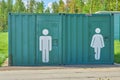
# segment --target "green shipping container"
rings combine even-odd
[[[83,14],[20,14],[10,13],[9,16],[9,65],[14,66],[39,66],[46,65],[44,66],[53,65],[70,65],[89,64],[113,64],[114,62],[114,34],[114,16],[109,14],[93,14],[89,15]]]

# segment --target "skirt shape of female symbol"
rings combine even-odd
[[[42,62],[44,63],[48,63],[49,61],[49,51],[53,50],[52,49],[52,37],[51,36],[47,36],[49,32],[47,29],[43,29],[42,33],[43,33],[44,36],[40,36],[39,39],[39,47],[41,52],[42,50]]]
[[[105,45],[104,44],[103,36],[99,33],[101,32],[100,28],[96,28],[95,30],[96,34],[93,35],[91,43],[91,47],[94,48],[95,55],[95,59],[97,60],[101,60],[100,59],[101,47],[102,49]]]

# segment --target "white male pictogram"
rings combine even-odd
[[[40,36],[39,39],[39,47],[41,52],[42,50],[42,62],[44,63],[48,63],[49,61],[49,51],[53,50],[52,49],[52,37],[51,36],[47,36],[49,32],[47,29],[43,29],[42,33],[43,33],[44,36]]]

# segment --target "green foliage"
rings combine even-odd
[[[28,11],[29,13],[33,13],[35,9],[35,0],[29,0],[28,5]]]
[[[35,12],[38,13],[43,13],[44,11],[44,2],[42,1],[40,2],[36,2],[35,8]]]
[[[0,13],[3,14],[4,14],[7,9],[5,8],[7,8],[6,5],[5,0],[2,0],[0,3],[1,4],[0,9],[1,9]]]
[[[0,67],[1,65],[5,60],[8,56],[8,33],[6,32],[2,33],[4,32],[0,32]]]
[[[16,1],[13,8],[13,12],[19,12],[17,13],[24,12],[25,12],[26,9],[24,3],[23,4],[22,0],[16,0]]]
[[[58,8],[59,10],[59,4],[57,2],[53,2],[52,4],[52,8],[53,12],[52,10],[53,13],[58,13],[59,12]]]
[[[82,13],[83,8],[84,4],[85,3],[81,0],[69,0],[67,3],[67,5],[68,11],[66,12],[71,13]]]
[[[14,0],[7,0],[7,12],[12,12],[12,9],[13,5],[12,7],[12,1]]]
[[[1,4],[0,9],[0,31],[7,31],[7,10],[8,12],[7,3],[4,1],[6,0],[2,0],[0,3]]]
[[[84,4],[82,0],[76,0],[76,11],[74,12],[78,13],[82,13]]]
[[[65,2],[64,4],[63,0],[59,0],[59,9],[58,7],[59,13],[64,13],[65,11]]]
[[[50,8],[48,6],[47,9],[46,8],[45,13],[50,13]]]

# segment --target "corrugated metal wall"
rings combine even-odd
[[[81,15],[74,15],[70,14],[72,15],[65,15],[63,18],[63,63],[66,64],[82,64],[83,62],[83,57],[84,59],[83,55],[84,57],[83,51],[84,47],[83,43],[84,41],[84,36],[83,31],[85,27],[84,20],[85,17]]]
[[[109,14],[95,14],[91,15],[79,14],[9,14],[9,64],[17,66],[20,65],[28,66],[32,65],[36,66],[41,65],[67,65],[86,64],[113,64],[114,52],[114,44],[113,46],[114,40],[114,16]],[[49,35],[52,36],[52,45],[53,49],[50,53],[50,61],[47,63],[43,63],[42,60],[42,54],[39,50],[39,38],[42,34],[42,30],[44,29],[46,28],[50,31]],[[101,49],[101,56],[100,60],[95,60],[94,53],[95,55],[94,49],[90,47],[90,45],[92,37],[95,33],[95,29],[99,27],[101,29],[101,33],[103,36],[105,43],[105,47]]]
[[[62,63],[61,56],[62,58],[61,54],[62,56],[61,44],[62,46],[61,40],[62,42],[61,34],[62,30],[61,32],[62,27],[61,24],[62,26],[61,19],[61,15],[57,14],[52,15],[50,14],[45,15],[47,14],[39,14],[41,15],[36,15],[37,28],[36,29],[36,52],[37,50],[36,55],[37,53],[36,57],[37,55],[36,59],[37,65],[61,65]],[[52,51],[49,52],[49,61],[48,63],[44,63],[42,60],[42,51],[39,50],[39,45],[40,47],[39,42],[39,37],[44,35],[42,33],[43,29],[48,29],[49,31],[48,37],[49,36],[53,37],[52,38]]]
[[[114,39],[116,40],[120,40],[120,11],[99,11],[95,13],[98,14],[113,14],[114,16]]]
[[[67,14],[63,16],[63,64],[95,64],[108,64],[113,63],[113,31],[113,15],[94,15],[96,14],[90,15],[83,15],[71,14]],[[90,46],[91,40],[94,33],[95,35],[95,28],[97,28],[97,27],[101,28],[101,32],[103,35],[105,42],[106,47],[103,49],[102,50],[101,59],[98,61],[97,62],[94,58],[94,52],[92,48]]]
[[[115,25],[114,30],[114,36],[115,40],[120,40],[120,14],[114,14],[114,27]]]
[[[35,42],[35,32],[36,24],[35,15],[29,14],[31,15],[22,14],[24,15],[20,14],[9,14],[9,20],[10,18],[9,23],[9,52],[10,58],[9,60],[11,65],[27,65],[27,66],[31,65],[35,65],[36,54],[35,47],[36,49]]]

